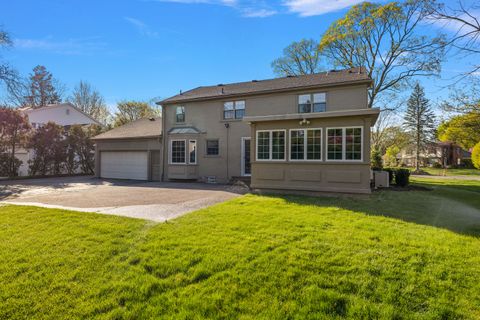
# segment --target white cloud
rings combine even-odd
[[[266,9],[260,8],[262,9],[246,8],[248,9],[244,9],[242,15],[243,17],[254,18],[262,18],[271,16],[277,14],[277,11],[273,10]]]
[[[21,38],[14,39],[14,45],[16,48],[30,50],[37,50],[53,52],[58,54],[73,55],[88,55],[93,54],[105,48],[106,44],[100,41],[97,37],[77,39],[73,38],[61,41],[55,40],[50,36],[40,39],[19,39]]]
[[[156,38],[159,36],[158,32],[151,30],[145,23],[140,20],[134,18],[128,17],[123,18],[137,29],[138,33],[144,36],[152,38]]]
[[[296,13],[303,17],[311,16],[320,15],[336,11],[347,8],[356,4],[363,2],[365,0],[287,0],[283,3],[288,9],[292,13]]]

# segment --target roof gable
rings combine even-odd
[[[78,124],[83,125],[90,124],[103,125],[91,116],[76,107],[71,103],[65,103],[53,104],[38,108],[26,107],[18,109],[28,115],[30,122],[34,122],[45,123],[51,121],[56,123],[60,125],[69,125]],[[69,110],[68,114],[59,110],[68,110]],[[76,118],[74,117],[76,113]]]

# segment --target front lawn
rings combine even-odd
[[[295,196],[246,196],[190,214],[164,224],[154,224],[140,220],[101,215],[32,207],[0,206],[0,318],[66,318],[138,319],[151,318],[187,319],[213,318],[226,319],[333,319],[337,318],[364,319],[480,319],[480,182],[414,179],[418,183],[430,186],[434,191],[381,191],[369,196],[312,198]]]
[[[456,176],[460,175],[467,176],[480,176],[480,170],[478,169],[457,169],[451,168],[445,169],[441,168],[425,167],[421,167],[420,169],[430,175],[441,176]],[[411,172],[415,170],[415,168],[410,168]]]

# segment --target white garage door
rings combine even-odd
[[[101,177],[104,178],[126,179],[143,180],[148,180],[148,152],[129,151],[127,152],[101,152],[101,165],[100,163]]]

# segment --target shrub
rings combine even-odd
[[[409,185],[409,181],[410,171],[407,169],[397,169],[395,173],[395,181],[396,185],[401,187],[405,187]]]
[[[374,170],[380,170],[383,168],[382,159],[381,155],[379,151],[375,149],[372,149],[371,154],[371,168]]]
[[[442,168],[442,164],[440,162],[436,162],[434,163],[433,163],[432,167],[435,168],[440,169],[438,168]]]
[[[12,155],[8,153],[0,153],[0,177],[9,177],[18,176],[18,170],[22,163],[23,162],[19,160],[15,157],[12,158]]]
[[[474,168],[473,164],[472,159],[462,159],[461,161],[461,165],[463,168],[472,169]]]
[[[480,169],[480,142],[478,142],[473,148],[471,157],[472,161],[473,164],[475,168]]]

